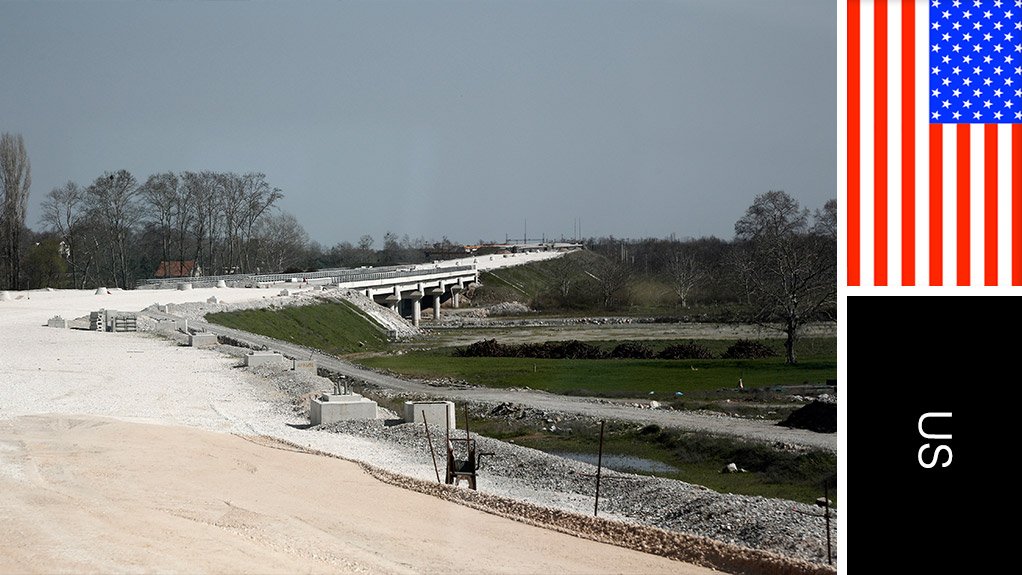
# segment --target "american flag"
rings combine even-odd
[[[847,284],[851,286],[956,286],[1022,285],[1022,6],[1022,0],[839,0],[839,34],[845,33],[843,58],[847,74],[847,155]]]

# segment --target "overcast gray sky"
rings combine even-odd
[[[326,246],[370,233],[379,241],[385,232],[466,242],[520,236],[527,217],[529,237],[571,235],[575,219],[580,217],[585,236],[733,236],[733,225],[757,194],[781,188],[812,209],[835,196],[835,3],[821,0],[547,1],[535,2],[365,2],[265,3],[260,2],[58,3],[15,2],[0,4],[0,131],[23,134],[33,166],[29,225],[38,230],[39,202],[49,190],[71,179],[85,186],[106,170],[129,169],[140,181],[156,171],[260,171],[286,195],[280,206],[298,217],[313,239]]]

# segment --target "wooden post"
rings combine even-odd
[[[594,516],[598,516],[599,492],[602,463],[602,456],[604,437],[604,429],[605,421],[601,421],[600,440],[598,458],[598,467],[596,481],[596,493],[594,509]]]
[[[425,412],[426,411],[422,410],[422,414],[427,438],[432,458],[437,480],[439,485],[441,482],[439,476],[438,468],[436,460],[434,448],[433,448],[432,444]]]

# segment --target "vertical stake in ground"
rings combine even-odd
[[[602,465],[602,457],[604,437],[604,429],[605,421],[601,421],[600,438],[598,457],[598,466],[596,480],[596,492],[594,510],[594,517],[598,515],[599,493],[600,481]]]
[[[442,483],[441,482],[439,476],[438,468],[436,460],[435,453],[431,440],[431,436],[429,432],[428,424],[425,412],[426,411],[422,410],[422,415],[426,433],[426,435],[429,446],[438,484]]]

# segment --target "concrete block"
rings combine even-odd
[[[189,338],[189,345],[193,347],[207,348],[217,346],[217,337],[215,334],[207,332],[203,332],[190,335]]]
[[[456,429],[455,404],[450,401],[406,401],[404,404],[404,415],[403,419],[407,422],[418,423],[423,423],[423,411],[425,414],[427,423],[441,427],[446,424],[452,429]]]
[[[63,328],[69,328],[68,320],[63,319],[59,315],[53,317],[48,320],[47,325],[48,327]]]
[[[183,282],[177,284],[177,290],[181,291],[185,291],[192,290],[193,286],[192,283]]]
[[[284,359],[281,354],[274,352],[268,352],[254,351],[256,352],[251,352],[245,356],[245,366],[254,367],[265,365],[281,363]]]
[[[297,371],[303,371],[308,372],[313,374],[317,374],[317,366],[315,360],[292,360],[292,370]]]
[[[310,404],[310,424],[316,425],[333,423],[339,421],[377,419],[377,403],[358,394],[337,395],[327,392],[323,392],[320,397],[313,399]]]

